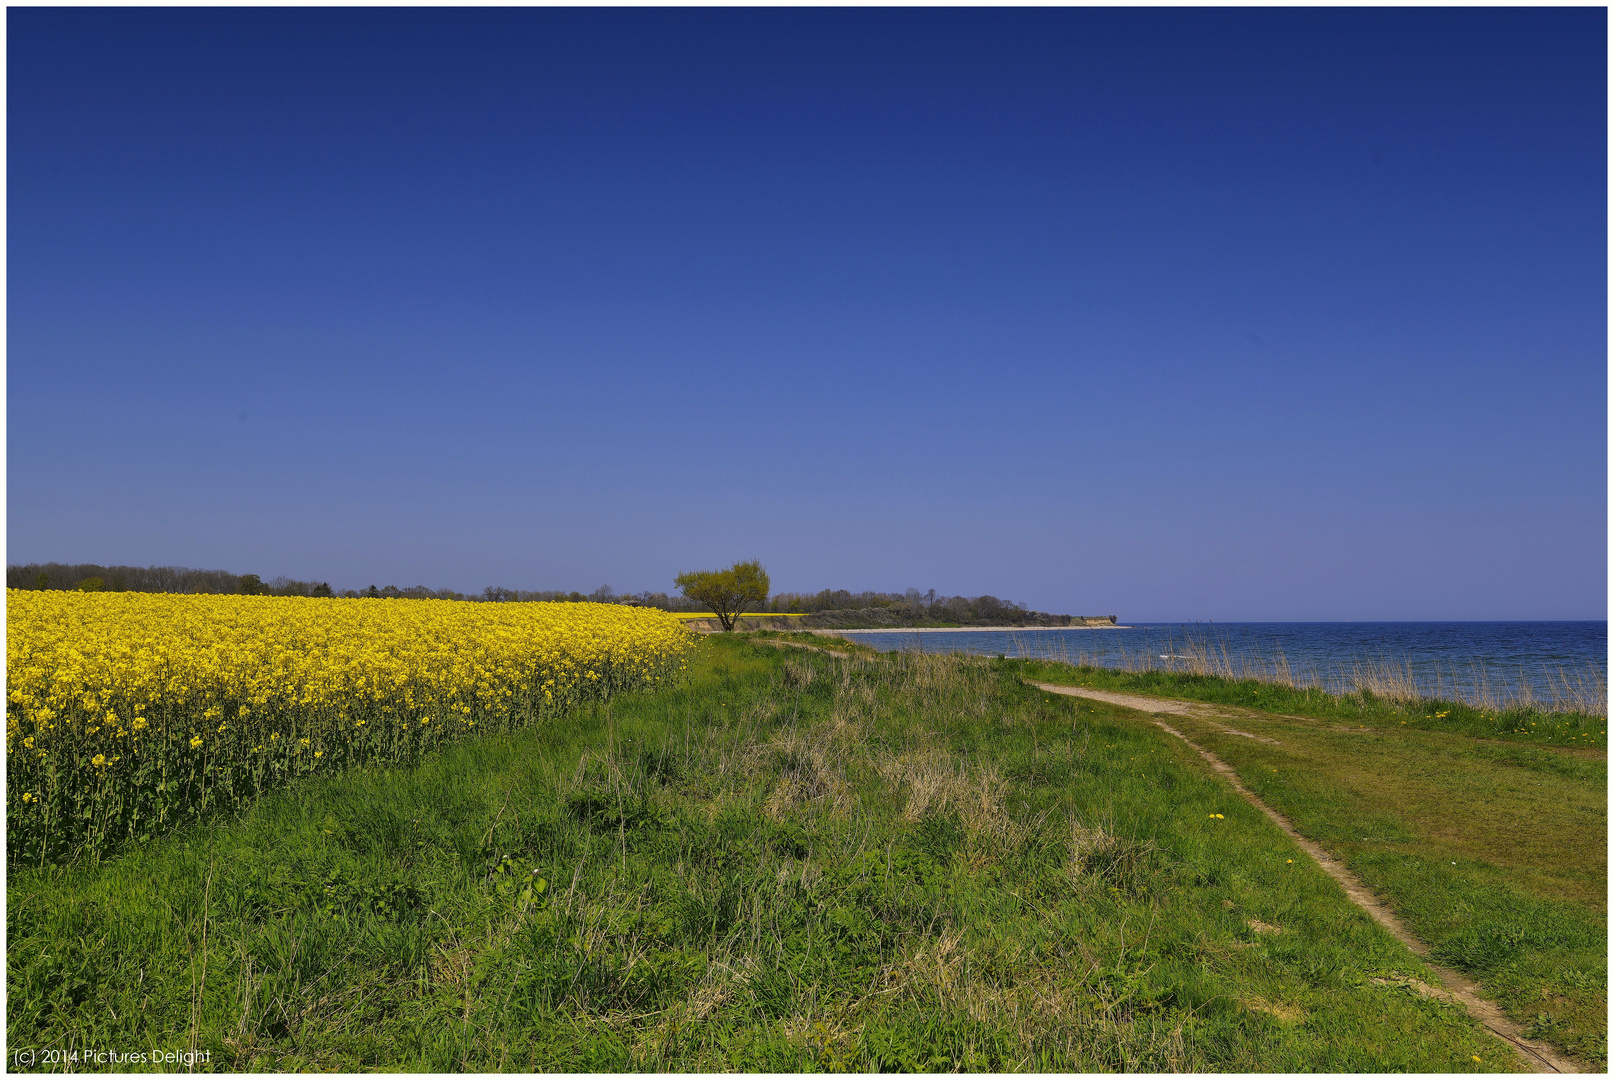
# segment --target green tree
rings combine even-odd
[[[764,603],[768,598],[770,586],[769,576],[758,561],[738,562],[726,570],[681,572],[674,581],[685,597],[711,608],[720,620],[725,631],[731,631],[736,620],[747,606]]]
[[[246,595],[254,595],[266,593],[267,589],[257,574],[245,574],[239,576],[237,581],[239,593]]]
[[[97,577],[88,577],[77,582],[75,588],[80,591],[89,592],[98,592],[104,590],[104,579]]]

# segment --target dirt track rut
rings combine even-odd
[[[1288,819],[1264,803],[1242,783],[1233,768],[1162,719],[1160,715],[1183,715],[1205,720],[1224,715],[1205,704],[1037,682],[1031,684],[1048,692],[1096,700],[1149,714],[1152,722],[1193,749],[1249,803],[1266,815],[1343,888],[1347,896],[1434,970],[1446,985],[1445,996],[1459,1004],[1492,1033],[1510,1045],[1534,1072],[1582,1072],[1583,1068],[1551,1047],[1524,1037],[1522,1029],[1481,993],[1479,987],[1466,975],[1429,960],[1430,947],[1416,937],[1358,878],[1319,845],[1299,833]],[[1277,744],[1275,740],[1223,727],[1229,733]]]

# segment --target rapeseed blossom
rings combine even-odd
[[[550,719],[583,700],[651,685],[681,670],[696,638],[665,612],[614,605],[332,599],[7,590],[7,765],[9,790],[31,796],[8,807],[8,852],[33,858],[102,845],[124,836],[153,835],[212,806],[240,803],[272,785],[315,771],[368,761],[401,761],[468,732],[507,729]]]

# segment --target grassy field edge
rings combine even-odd
[[[1390,727],[1401,726],[1516,742],[1606,751],[1606,717],[1580,713],[1558,713],[1531,708],[1488,710],[1457,701],[1430,698],[1402,699],[1385,697],[1369,691],[1340,695],[1313,688],[1297,687],[1271,681],[1159,671],[1129,671],[1044,660],[1015,660],[1026,679],[1160,696],[1311,718]]]
[[[1355,729],[1299,723],[1250,706],[1251,688],[1196,679],[1202,701],[1236,707],[1238,729],[1260,735],[1265,742],[1234,734],[1213,719],[1173,716],[1172,724],[1230,764],[1255,794],[1346,864],[1434,951],[1433,955],[1475,979],[1527,1033],[1601,1070],[1607,1065],[1607,769],[1601,753],[1580,747],[1566,748],[1547,740],[1503,739],[1435,726],[1390,725],[1394,711]],[[1141,680],[1163,697],[1160,680],[1098,679],[1092,670],[1040,664],[1031,667],[1039,681],[1137,691]],[[1301,716],[1292,699],[1279,699],[1272,710]],[[1314,705],[1310,715],[1339,719],[1337,708]]]
[[[842,656],[716,637],[703,644],[685,685],[589,706],[560,724],[457,743],[410,768],[366,769],[305,781],[242,812],[176,833],[107,861],[8,872],[8,1037],[15,1048],[200,1051],[211,1069],[711,1071],[1517,1071],[1519,1060],[1462,1012],[1413,992],[1429,969],[1341,896],[1339,888],[1177,742],[1105,705],[1047,698],[1010,670],[978,658]],[[134,1072],[150,1064],[93,1062],[77,1066]]]

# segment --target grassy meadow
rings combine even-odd
[[[1212,717],[1171,716],[1171,724],[1230,764],[1255,794],[1340,859],[1399,915],[1417,937],[1433,947],[1433,957],[1469,974],[1532,1036],[1603,1069],[1607,1061],[1607,775],[1602,718],[1576,714],[1522,713],[1501,717],[1455,703],[1331,697],[1320,692],[1194,676],[1140,675],[1033,662],[1019,665],[1036,681],[1126,690],[1215,703],[1238,724],[1233,731]],[[1583,746],[1589,728],[1600,748]]]
[[[1523,1062],[1458,1008],[1414,992],[1435,977],[1184,746],[1125,709],[1043,693],[1024,683],[1025,665],[969,657],[882,655],[828,641],[833,655],[729,635],[705,640],[680,684],[587,703],[557,722],[455,741],[414,763],[321,774],[109,857],[8,869],[8,1050],[81,1055],[75,1070],[175,1068],[82,1054],[195,1052],[199,1068],[219,1070],[648,1071],[1519,1071]],[[1605,978],[1588,960],[1559,968],[1555,990]],[[1555,903],[1590,912],[1586,884],[1569,874]],[[1589,921],[1560,946],[1582,951]],[[62,1069],[61,1059],[33,1058],[33,1069]]]

